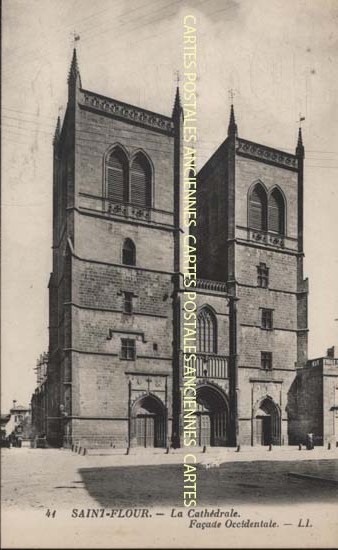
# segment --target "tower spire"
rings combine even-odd
[[[296,149],[296,154],[299,158],[300,157],[304,158],[304,149],[302,135],[302,122],[305,121],[305,116],[302,115],[302,113],[299,113],[299,118],[298,122],[299,124],[298,139]]]
[[[182,111],[182,107],[181,103],[180,94],[179,85],[177,85],[176,90],[175,99],[173,109],[172,117],[178,113],[179,113]]]
[[[73,55],[69,72],[68,79],[68,84],[71,84],[75,82],[77,78],[79,78],[80,84],[80,88],[81,86],[81,80],[80,73],[78,65],[77,54],[76,48],[74,47],[73,51]]]
[[[234,106],[232,102],[231,104],[230,113],[230,117],[228,129],[228,136],[237,136],[237,131],[238,133],[237,126],[235,119]]]
[[[304,152],[305,152],[303,143],[302,134],[302,129],[300,125],[298,133],[298,138],[296,150],[296,155],[299,157],[304,157]]]

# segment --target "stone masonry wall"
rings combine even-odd
[[[322,444],[323,430],[323,384],[322,369],[319,365],[318,367],[308,367],[297,370],[297,376],[290,388],[289,395],[289,412],[290,434],[290,442],[293,444],[306,443],[306,435],[313,432],[316,444]]]
[[[226,281],[226,257],[223,251],[226,242],[227,222],[227,211],[226,180],[227,152],[226,148],[223,144],[219,150],[208,162],[198,176],[197,197],[198,220],[197,225],[198,269],[199,277],[213,280],[222,281]]]

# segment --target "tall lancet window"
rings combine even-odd
[[[205,353],[217,353],[217,324],[216,319],[214,314],[207,306],[201,309],[198,315],[197,324],[197,346],[198,352]]]
[[[128,238],[124,240],[122,251],[122,262],[124,265],[135,266],[136,264],[136,248],[134,242],[130,239]]]
[[[284,236],[285,230],[285,208],[284,201],[283,197],[281,193],[278,189],[274,189],[269,196],[268,205],[268,226],[269,230]]]
[[[121,202],[126,202],[128,199],[128,167],[127,160],[123,152],[117,147],[109,156],[106,163],[106,193],[109,200]]]
[[[140,153],[132,160],[130,182],[130,202],[136,205],[150,207],[151,203],[151,168],[147,158],[142,154]]]
[[[263,186],[259,183],[257,183],[251,192],[249,199],[249,225],[251,228],[265,231],[267,228],[267,199],[266,192]]]

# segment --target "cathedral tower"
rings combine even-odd
[[[307,357],[307,280],[303,279],[303,173],[304,149],[300,132],[295,155],[240,138],[238,134],[233,105],[231,108],[228,137],[199,172],[198,195],[199,208],[198,223],[199,277],[225,282],[229,293],[237,300],[237,357],[234,373],[238,407],[237,418],[238,426],[237,441],[246,444],[282,444],[288,442],[288,391],[295,374],[295,366],[304,366]]]
[[[69,92],[67,109],[61,129],[58,122],[54,143],[53,256],[53,270],[50,281],[50,342],[48,436],[49,442],[70,444],[80,440],[84,446],[99,445],[122,447],[139,446],[166,446],[171,437],[172,409],[173,333],[173,275],[178,265],[178,207],[179,164],[177,142],[179,138],[179,108],[176,101],[172,118],[106,97],[83,88],[75,49],[68,79]]]

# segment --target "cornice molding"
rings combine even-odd
[[[156,131],[160,131],[172,136],[174,132],[174,124],[171,118],[116,100],[101,95],[87,90],[81,89],[81,94],[80,107],[86,107],[128,122],[144,126]]]
[[[298,160],[296,156],[286,152],[253,142],[239,138],[236,140],[236,154],[274,165],[294,171],[298,171]]]

